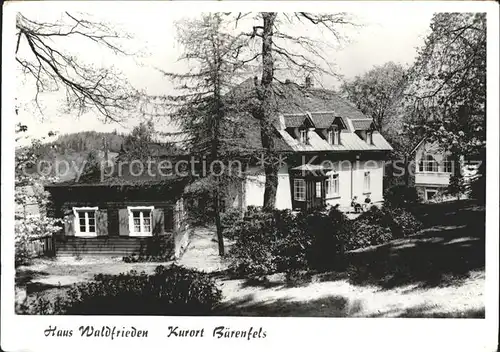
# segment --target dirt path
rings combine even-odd
[[[285,284],[279,283],[275,284],[271,283],[261,286],[250,286],[243,280],[227,280],[220,283],[225,298],[220,315],[281,316],[361,317],[484,317],[483,291],[484,287],[484,272],[473,272],[468,279],[459,285],[448,287],[439,287],[422,289],[414,285],[399,287],[389,290],[383,290],[374,286],[363,287],[350,284],[347,279],[341,279],[324,282],[314,282],[298,287],[289,287]]]

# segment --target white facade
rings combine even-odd
[[[338,204],[340,208],[346,210],[350,209],[352,199],[355,195],[360,203],[364,202],[365,198],[369,197],[373,203],[378,203],[383,201],[383,186],[384,164],[383,160],[357,161],[352,162],[345,160],[332,162],[335,170],[325,173],[330,180],[326,184],[326,204],[333,206]],[[244,195],[240,198],[235,196],[231,197],[234,201],[231,205],[238,208],[240,204],[236,199],[242,199],[242,204],[243,208],[250,206],[262,206],[263,204],[265,185],[265,176],[263,170],[258,168],[253,168],[248,173],[243,182],[243,189]],[[292,209],[292,187],[287,166],[283,166],[278,173],[278,182],[276,200],[276,209]],[[329,192],[329,185],[333,192]],[[332,185],[337,182],[336,188]]]
[[[463,158],[460,162],[460,165],[455,165],[451,158],[451,153],[439,147],[438,143],[429,143],[423,140],[414,150],[415,160],[415,185],[421,196],[424,201],[431,201],[443,199],[443,194],[450,182],[450,177],[455,173],[455,167],[459,167],[462,174],[466,181],[476,174],[478,165],[470,164],[465,164]]]

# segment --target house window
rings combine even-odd
[[[449,160],[448,156],[445,156],[443,160],[443,171],[446,173],[452,173],[453,171],[453,161],[451,160]]]
[[[129,217],[129,222],[130,236],[152,236],[152,215],[154,207],[153,206],[149,207],[128,207]]]
[[[305,180],[303,179],[294,179],[294,199],[297,201],[305,201],[306,195],[306,187]]]
[[[316,198],[321,198],[322,196],[322,183],[320,182],[316,182],[315,185],[315,192],[316,190],[315,194]]]
[[[335,145],[339,145],[340,143],[340,131],[337,129],[334,130],[333,138],[334,136],[333,140],[333,144]]]
[[[84,237],[91,236],[97,236],[96,225],[96,213],[98,209],[97,207],[74,207],[73,210],[75,218],[75,236],[80,236]]]
[[[308,143],[308,131],[306,129],[302,129],[299,131],[300,135],[300,142],[306,144]]]
[[[332,126],[332,129],[329,129],[328,132],[328,143],[331,145],[336,145],[340,144],[340,131],[339,131],[337,126]]]
[[[363,193],[369,193],[370,191],[370,173],[371,172],[368,171],[364,172],[364,180]]]
[[[373,140],[372,131],[367,131],[366,134],[366,142],[371,145],[373,144]]]
[[[425,161],[424,164],[424,168],[425,172],[438,172],[438,164],[432,155],[426,155]]]
[[[436,189],[426,189],[425,192],[425,196],[427,201],[428,201],[432,200],[436,198],[437,194],[438,193]]]
[[[339,175],[338,173],[334,173],[329,176],[326,181],[326,185],[327,189],[326,188],[327,196],[328,198],[335,197],[339,196]]]

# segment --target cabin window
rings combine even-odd
[[[326,183],[326,190],[327,196],[328,198],[335,197],[339,196],[339,174],[337,173],[333,173],[327,178]]]
[[[129,228],[130,236],[152,236],[152,215],[154,207],[150,206],[151,207],[128,207],[129,219]]]
[[[302,129],[299,131],[299,135],[300,141],[301,143],[308,144],[308,131],[306,129]]]
[[[74,207],[73,210],[75,218],[75,236],[80,236],[84,237],[97,236],[96,225],[96,213],[98,209],[97,207]]]
[[[321,198],[322,196],[322,183],[320,182],[316,182],[315,185],[315,192],[316,190],[315,194],[316,198]]]
[[[304,179],[294,179],[294,199],[297,201],[305,201],[306,197],[306,184]]]
[[[328,143],[331,145],[333,145],[333,130],[328,130],[328,136],[327,134],[328,138],[326,139],[328,139]]]
[[[370,177],[370,173],[371,172],[368,171],[364,172],[364,180],[363,193],[370,193],[370,182],[371,184]]]

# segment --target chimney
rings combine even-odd
[[[285,85],[286,83],[287,85],[292,83],[293,82],[289,79],[286,79],[285,81]]]
[[[307,88],[308,89],[313,87],[312,79],[310,75],[306,76],[305,81],[305,88]]]

